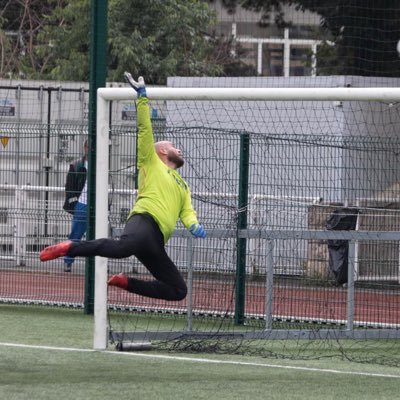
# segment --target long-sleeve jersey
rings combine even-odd
[[[157,223],[164,237],[165,244],[172,234],[179,218],[187,229],[193,224],[198,224],[196,215],[191,202],[191,195],[189,187],[176,170],[170,168],[160,160],[155,150],[153,133],[150,118],[148,100],[145,96],[138,99],[137,113],[138,131],[137,161],[139,171],[138,184],[139,184],[137,200],[133,208],[130,212],[129,217],[133,214],[144,213],[150,214]]]

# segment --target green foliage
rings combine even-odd
[[[215,17],[208,9],[206,3],[196,0],[167,0],[162,2],[153,0],[146,1],[110,0],[109,25],[110,63],[109,76],[111,80],[119,80],[125,70],[130,70],[134,76],[141,74],[145,71],[147,81],[160,84],[165,83],[167,77],[173,75],[195,76],[204,75],[218,75],[223,71],[212,57],[213,48],[206,38],[205,32],[215,23]]]
[[[40,62],[41,66],[36,73],[30,73],[31,77],[35,78],[61,80],[80,80],[85,81],[89,79],[89,40],[90,0],[71,0],[59,2],[51,14],[46,17],[45,29],[39,33],[38,38],[39,43],[35,50]]]
[[[208,7],[208,0],[108,0],[108,43],[104,51],[104,57],[108,57],[108,79],[120,81],[124,70],[130,70],[134,75],[145,74],[149,83],[164,84],[168,76],[233,76],[256,75],[254,67],[245,64],[245,50],[233,42],[231,37],[218,36],[213,31],[217,18]],[[400,2],[396,0],[369,0],[354,0],[350,2],[339,0],[221,0],[227,10],[232,13],[239,6],[252,11],[261,12],[260,25],[274,24],[279,27],[290,26],[292,22],[286,14],[284,6],[291,6],[301,11],[310,11],[321,15],[321,27],[334,45],[320,46],[318,50],[318,74],[345,74],[376,76],[400,76],[400,60],[395,47],[400,37]],[[92,0],[19,0],[3,2],[0,8],[0,77],[21,77],[43,79],[88,81],[89,77],[90,21]],[[321,40],[321,29],[317,38]]]
[[[398,396],[399,372],[397,367],[379,366],[370,363],[360,364],[351,363],[339,357],[331,357],[325,346],[318,347],[320,340],[309,344],[306,340],[266,341],[262,345],[273,350],[273,354],[283,350],[293,355],[292,359],[270,358],[266,359],[256,354],[252,356],[236,356],[209,354],[184,354],[171,351],[166,355],[157,349],[142,353],[104,352],[92,351],[93,318],[80,310],[31,306],[7,305],[1,304],[0,309],[1,318],[0,331],[2,345],[0,347],[0,398],[10,400],[44,400],[133,399],[219,399],[298,399],[361,399],[365,400],[394,399]],[[374,345],[385,355],[399,348],[396,344],[374,342],[367,349],[363,345],[352,350],[364,355]],[[315,347],[321,358],[314,360],[296,360],[308,346]],[[169,319],[158,316],[159,321],[158,328],[164,328]],[[351,340],[340,344],[345,347],[351,346]]]
[[[11,53],[11,44],[9,39],[10,39],[5,33],[3,29],[3,27],[5,23],[4,18],[0,17],[0,77],[2,77],[8,72],[7,63],[7,55]]]
[[[37,33],[41,31],[43,27],[43,15],[45,15],[54,8],[54,2],[62,0],[50,0],[46,1],[40,0],[20,0],[16,1],[2,1],[0,8],[0,77],[5,77],[10,78],[15,77],[19,78],[27,75],[32,71],[37,71],[38,64],[35,52]]]
[[[215,16],[209,9],[205,2],[197,0],[149,0],[144,2],[136,0],[109,0],[108,31],[108,47],[105,51],[108,55],[108,80],[120,81],[124,71],[129,70],[134,76],[145,73],[147,82],[155,84],[165,84],[167,76],[176,75],[200,76],[205,75],[219,75],[223,73],[223,66],[215,56],[214,44],[205,33],[215,24]],[[35,50],[35,55],[40,61],[40,68],[35,71],[29,70],[27,74],[30,77],[63,80],[78,80],[87,81],[89,77],[90,15],[90,0],[71,0],[58,2],[52,13],[46,17],[45,27],[38,36],[38,45]]]

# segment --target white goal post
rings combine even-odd
[[[332,88],[187,88],[176,88],[168,87],[160,88],[146,87],[148,98],[154,100],[196,100],[211,101],[215,100],[228,101],[292,101],[296,100],[309,101],[376,101],[390,104],[400,101],[400,88],[387,87],[359,88],[346,88],[342,87]],[[136,100],[136,94],[132,88],[100,88],[97,92],[97,100],[96,133],[97,137],[96,160],[96,219],[95,232],[96,238],[107,237],[108,233],[107,215],[108,211],[108,180],[104,178],[108,176],[109,164],[109,101]],[[93,346],[95,350],[105,350],[108,342],[107,331],[107,258],[95,257],[95,293],[94,316],[94,339]]]

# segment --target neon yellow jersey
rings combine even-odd
[[[187,229],[193,224],[198,224],[196,214],[191,203],[191,195],[189,187],[176,170],[170,168],[160,160],[155,150],[153,133],[150,119],[150,115],[147,97],[142,97],[138,99],[137,111],[138,131],[138,149],[137,160],[139,172],[138,183],[139,184],[137,200],[133,208],[130,212],[128,218],[134,214],[143,213],[147,213],[151,215],[157,223],[164,237],[165,244],[172,234],[179,218]]]

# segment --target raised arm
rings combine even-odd
[[[147,94],[143,77],[139,77],[137,82],[134,80],[129,72],[125,72],[124,77],[130,85],[137,93],[138,98],[137,109],[138,137],[138,152],[137,156],[139,168],[152,157],[156,155],[154,147],[154,139],[150,117]]]

